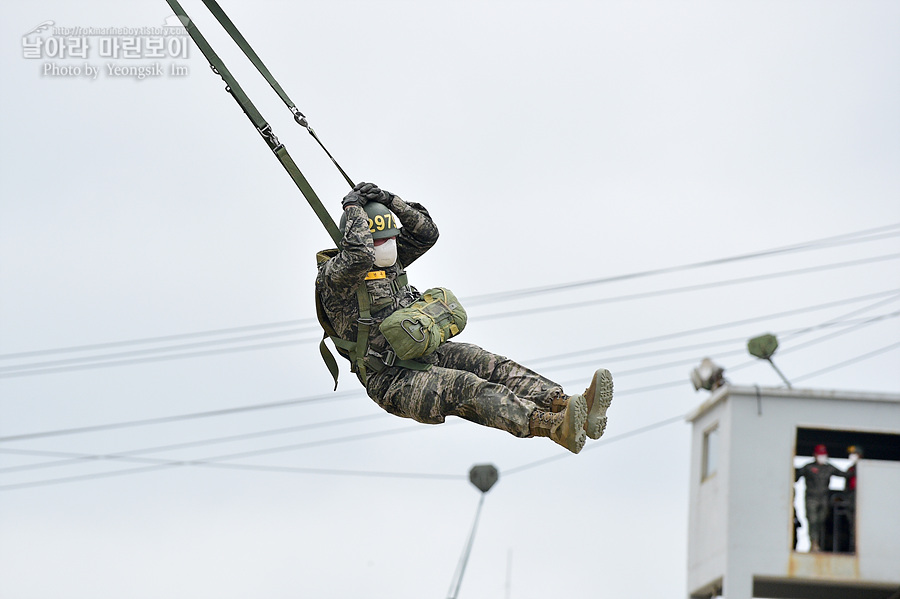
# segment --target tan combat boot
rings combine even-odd
[[[613,382],[611,373],[605,369],[599,369],[594,373],[589,387],[585,390],[584,395],[588,408],[588,415],[585,429],[588,437],[592,439],[599,439],[604,432],[607,424],[607,411],[611,403],[613,395]]]
[[[586,441],[585,427],[587,416],[587,407],[583,396],[572,396],[569,400],[564,411],[556,413],[536,409],[531,415],[529,424],[531,436],[548,437],[555,442],[576,454],[580,452]]]
[[[584,429],[589,437],[593,439],[599,439],[605,430],[607,422],[606,413],[612,401],[613,389],[612,375],[607,369],[598,369],[593,376],[590,384],[582,396],[586,402],[588,413]],[[565,410],[571,397],[568,396],[554,397],[551,401],[550,411],[555,413]]]

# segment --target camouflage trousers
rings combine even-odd
[[[507,358],[489,352],[477,346],[464,343],[445,342],[427,359],[433,366],[424,372],[392,366],[378,373],[369,373],[366,387],[368,395],[387,412],[428,424],[444,423],[446,416],[455,416],[483,425],[503,430],[519,437],[530,437],[529,422],[531,413],[537,408],[549,410],[552,399],[565,396],[563,390],[558,384]]]
[[[829,504],[828,495],[808,497],[807,495],[805,503],[811,544],[815,545],[818,549],[824,549],[826,526]]]

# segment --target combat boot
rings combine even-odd
[[[606,413],[612,401],[613,389],[613,383],[611,373],[605,369],[598,369],[594,374],[590,384],[582,396],[586,402],[588,414],[585,424],[585,429],[587,436],[593,439],[599,439],[605,430],[607,422]],[[554,413],[564,411],[571,397],[563,395],[551,398],[550,411]]]
[[[572,396],[569,400],[564,411],[555,413],[537,409],[531,414],[529,425],[531,436],[548,437],[555,442],[576,454],[580,452],[586,441],[585,425],[588,411],[584,398],[580,396]]]
[[[613,382],[611,373],[606,369],[598,369],[593,375],[590,385],[584,392],[584,396],[588,409],[588,414],[585,429],[588,437],[592,439],[599,439],[604,432],[607,424],[607,411],[611,403],[613,395]]]

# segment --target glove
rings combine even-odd
[[[342,201],[342,206],[345,210],[349,206],[356,206],[363,207],[368,202],[368,198],[362,193],[362,189],[372,187],[374,184],[364,183],[359,183],[354,187],[352,191],[345,196]]]
[[[389,207],[395,195],[372,184],[365,184],[365,187],[360,191],[369,202],[377,202]]]

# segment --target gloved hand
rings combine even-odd
[[[368,187],[364,190],[360,190],[368,201],[373,202],[377,202],[389,207],[394,197],[393,193],[381,189],[377,186],[373,184],[366,184]]]
[[[359,183],[342,199],[342,206],[345,210],[349,206],[353,205],[362,207],[369,201],[363,190],[368,190],[375,185],[368,183]]]

